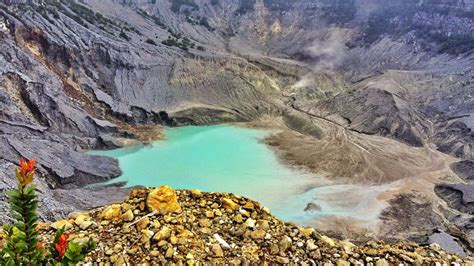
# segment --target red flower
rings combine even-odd
[[[20,184],[19,185],[22,190],[25,187],[33,181],[33,175],[35,174],[35,170],[36,162],[33,160],[26,161],[22,158],[20,158],[20,168],[17,168],[16,172],[17,180],[18,178]]]
[[[42,242],[38,242],[37,247],[36,245],[35,251],[37,251],[42,248],[44,247],[44,243]],[[42,253],[45,254],[47,253],[46,249],[44,249],[43,248]]]
[[[38,242],[37,246],[36,246],[35,250],[37,250],[44,246],[44,243],[42,242]]]
[[[20,173],[24,176],[31,175],[29,174],[34,173],[36,164],[35,160],[32,160],[26,161],[22,158],[20,158]]]
[[[68,247],[68,242],[69,235],[65,234],[61,234],[59,238],[58,243],[55,244],[55,248],[59,255],[59,259],[62,259]]]

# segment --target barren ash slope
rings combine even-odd
[[[85,155],[85,150],[115,148],[130,140],[144,140],[157,134],[156,125],[210,124],[228,122],[250,122],[279,128],[280,132],[267,140],[285,160],[342,183],[380,184],[397,182],[397,189],[387,192],[382,199],[391,205],[381,213],[379,226],[370,232],[338,229],[348,221],[330,220],[320,227],[328,233],[361,241],[374,237],[388,241],[411,240],[424,243],[437,231],[447,232],[461,239],[464,246],[470,250],[474,244],[474,214],[472,194],[474,173],[473,144],[474,87],[473,83],[474,3],[469,0],[384,1],[380,0],[294,0],[120,0],[49,1],[3,0],[0,9],[0,170],[2,192],[14,186],[12,173],[18,156],[37,159],[40,165],[43,219],[60,219],[71,211],[103,205],[123,198],[127,192],[118,188],[84,189],[86,185],[111,179],[121,173],[114,159]],[[1,210],[6,213],[6,200],[2,197]]]

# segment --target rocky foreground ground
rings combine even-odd
[[[106,265],[142,264],[151,265],[168,263],[180,265],[185,264],[192,265],[202,263],[236,264],[251,263],[307,264],[324,263],[340,265],[360,264],[375,265],[416,264],[437,262],[443,264],[454,263],[454,265],[468,263],[467,259],[450,254],[440,249],[438,245],[422,246],[412,243],[402,243],[387,245],[381,242],[370,242],[363,246],[357,246],[347,241],[340,241],[332,239],[319,233],[314,228],[303,228],[275,219],[267,208],[252,200],[231,194],[223,193],[206,193],[195,190],[174,190],[166,186],[158,188],[138,189],[130,192],[129,199],[119,204],[115,204],[92,210],[86,213],[72,213],[67,219],[48,224],[41,224],[40,230],[45,239],[52,237],[56,229],[64,226],[73,241],[86,241],[90,236],[98,241],[97,249],[86,257],[86,261]]]

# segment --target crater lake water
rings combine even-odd
[[[219,125],[215,126],[190,126],[165,129],[165,140],[157,141],[147,145],[104,151],[91,151],[92,154],[118,158],[123,174],[110,182],[126,182],[128,187],[139,186],[155,186],[168,185],[176,189],[197,189],[210,192],[230,192],[257,200],[270,209],[274,215],[284,220],[295,222],[301,225],[311,225],[319,218],[330,216],[349,217],[364,221],[374,221],[386,204],[377,200],[377,194],[389,188],[382,186],[337,185],[323,178],[288,165],[279,160],[275,152],[266,145],[262,140],[273,131],[247,128],[230,125]],[[311,202],[318,205],[321,209],[309,212],[305,211],[306,205]]]

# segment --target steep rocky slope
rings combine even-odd
[[[42,191],[45,195],[43,219],[52,219],[65,213],[56,213],[57,209],[89,208],[110,201],[105,195],[102,203],[94,200],[102,192],[82,188],[88,184],[108,180],[121,174],[117,162],[111,159],[84,154],[86,150],[118,147],[127,139],[151,139],[158,136],[155,125],[177,125],[248,121],[267,115],[283,117],[283,126],[292,129],[273,139],[275,146],[290,157],[297,158],[302,151],[314,157],[302,160],[310,163],[322,157],[326,165],[310,164],[311,171],[337,179],[352,182],[384,183],[399,180],[405,181],[406,193],[410,187],[423,194],[409,194],[419,206],[428,206],[436,217],[431,224],[417,223],[416,217],[408,219],[406,230],[417,225],[416,241],[440,228],[466,240],[469,246],[474,243],[471,212],[465,212],[470,203],[462,200],[473,189],[471,184],[439,186],[435,192],[447,199],[449,207],[434,196],[434,187],[442,182],[458,183],[465,182],[447,168],[448,163],[463,179],[472,176],[473,139],[472,124],[474,106],[473,61],[473,1],[415,1],[349,0],[345,1],[307,0],[288,1],[272,0],[117,0],[49,1],[3,0],[0,9],[0,159],[2,191],[12,186],[11,169],[19,156],[37,159],[40,165]],[[384,218],[390,224],[403,220],[391,209]],[[66,192],[76,196],[81,201],[65,200]],[[392,197],[392,208],[401,208],[397,197]],[[404,232],[393,239],[410,238],[410,232]],[[101,194],[122,198],[125,193],[106,193]],[[6,201],[1,201],[0,209],[4,210]]]

